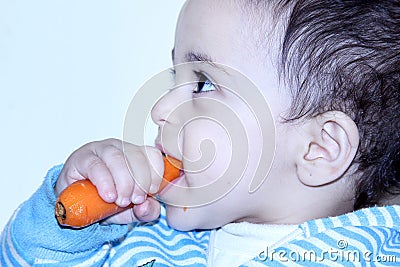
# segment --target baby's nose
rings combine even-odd
[[[160,98],[154,106],[151,113],[152,119],[159,127],[166,123],[179,123],[179,107],[184,103],[191,99],[191,91],[188,87],[188,85],[172,89],[169,91]]]

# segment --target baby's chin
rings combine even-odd
[[[203,211],[201,207],[199,208],[189,208],[166,205],[166,219],[169,226],[177,230],[181,231],[202,230],[206,230],[215,229],[222,226],[227,223],[222,222],[212,221],[209,219],[214,216]]]
[[[169,226],[177,230],[182,231],[188,231],[196,229],[196,225],[194,225],[191,221],[190,214],[186,214],[188,213],[188,209],[184,207],[179,207],[170,205],[166,205],[166,219]]]

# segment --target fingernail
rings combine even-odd
[[[158,189],[158,186],[157,186],[153,184],[150,186],[149,192],[153,194],[153,193],[157,193]]]
[[[134,204],[139,204],[143,203],[145,199],[144,198],[143,196],[135,196],[132,201]]]
[[[108,192],[107,194],[106,192],[106,198],[110,201],[115,201],[116,197],[116,194],[112,192]]]
[[[118,200],[117,203],[119,203],[120,206],[124,207],[129,205],[130,203],[130,199],[125,197],[123,198]]]

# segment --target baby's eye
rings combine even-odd
[[[193,93],[197,94],[201,93],[205,93],[213,91],[217,90],[216,89],[215,85],[204,75],[200,73],[199,74],[199,80],[197,83],[197,87],[194,89]]]

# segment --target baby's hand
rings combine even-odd
[[[122,146],[122,141],[115,139],[109,139],[101,141],[92,142],[85,145],[73,152],[66,162],[57,181],[54,192],[58,195],[68,186],[77,180],[88,179],[94,184],[103,200],[110,203],[114,202],[121,207],[125,207],[132,203],[137,204],[132,208],[110,217],[105,221],[108,223],[114,223],[123,224],[138,221],[151,221],[157,218],[160,213],[160,203],[151,197],[147,198],[147,193],[153,194],[157,192],[162,179],[161,175],[164,170],[163,159],[160,151],[157,148],[136,146],[128,143],[124,143],[124,149],[128,156],[128,161],[131,166],[132,176],[129,169],[128,169]]]

